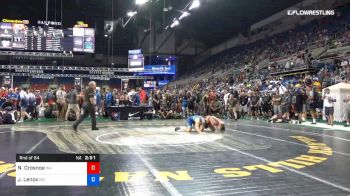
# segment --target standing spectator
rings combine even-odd
[[[297,122],[297,123],[301,124],[302,122],[302,117],[304,101],[304,97],[300,83],[295,86],[295,91],[292,98],[292,103],[294,103],[294,111]]]
[[[117,89],[113,89],[112,94],[111,105],[113,106],[117,105],[115,106],[123,105],[124,103],[124,96],[122,96],[122,93],[118,93],[118,90]]]
[[[350,125],[350,95],[349,95],[342,101],[344,101],[346,105],[345,108],[346,106],[346,111],[347,121],[345,127],[349,127]]]
[[[334,106],[334,102],[336,102],[336,99],[334,95],[330,93],[330,89],[328,88],[325,89],[325,90],[322,98],[324,102],[325,112],[325,114],[327,119],[328,125],[329,125],[333,126],[333,122]]]
[[[153,100],[152,104],[154,108],[155,114],[158,114],[158,112],[160,109],[160,101],[157,94],[154,94],[153,96]]]
[[[291,98],[291,94],[290,94],[289,90],[286,90],[282,96],[282,100],[281,102],[282,108],[281,106],[282,112],[282,114],[287,121],[291,120],[290,119],[291,102],[292,102]]]
[[[132,105],[135,106],[140,106],[140,102],[141,104],[140,98],[139,91],[135,91],[132,97]]]
[[[231,98],[232,94],[230,92],[226,91],[224,91],[224,99],[223,97],[224,103],[224,108],[225,112],[227,112],[229,107],[229,99]]]
[[[239,97],[240,106],[239,106],[241,117],[243,117],[247,114],[248,110],[248,105],[247,107],[249,99],[246,93],[247,92],[242,91],[242,92]]]
[[[233,116],[236,122],[238,118],[237,112],[238,110],[238,91],[236,95],[236,93],[230,94],[228,101],[229,108],[228,109],[230,114],[231,112],[231,116]]]
[[[145,90],[143,90],[145,89],[140,87],[139,92],[141,105],[147,105],[147,94]]]
[[[105,102],[105,116],[109,117],[110,116],[109,111],[109,107],[113,106],[112,105],[112,103],[113,95],[109,88],[106,89]]]
[[[188,100],[189,98],[188,103],[188,107],[189,113],[190,115],[194,115],[195,111],[196,97],[194,93],[195,92],[188,92],[187,94],[188,96]]]
[[[7,99],[11,102],[13,109],[13,110],[17,110],[18,98],[18,94],[11,89],[10,88],[8,94]]]
[[[102,99],[100,89],[98,86],[96,89],[96,109],[99,116],[101,115],[102,105]]]
[[[50,89],[47,93],[45,99],[46,103],[50,106],[52,106],[54,102],[53,89]]]
[[[43,101],[42,96],[40,94],[40,90],[36,90],[35,93],[35,115],[34,117],[37,121],[39,117],[40,108],[42,107]]]
[[[222,104],[219,102],[217,97],[215,96],[213,100],[210,104],[210,114],[219,118],[221,117],[222,113]]]
[[[317,117],[316,113],[317,105],[319,101],[319,95],[317,91],[316,87],[313,87],[311,91],[309,91],[308,96],[308,98],[310,106],[310,111],[312,119],[312,124],[316,124],[316,117]]]
[[[148,105],[151,107],[153,107],[153,101],[154,93],[152,90],[149,95],[148,101]]]
[[[78,102],[78,96],[79,88],[81,88],[77,85],[76,84],[75,88],[70,91],[67,95],[68,106],[67,111],[65,116],[65,120],[68,120],[68,116],[70,111],[73,110],[75,114],[77,120],[78,119],[80,118],[80,110]]]
[[[33,92],[33,90],[28,90],[28,106],[27,111],[33,118],[31,119],[35,118],[35,112],[36,102],[36,98]]]
[[[181,100],[182,106],[182,116],[186,118],[187,118],[188,112],[189,111],[188,106],[188,96],[185,92],[184,95]]]
[[[281,102],[282,98],[280,94],[279,95],[279,90],[276,90],[274,93],[273,97],[272,98],[273,109],[274,115],[278,115],[282,113],[281,106]]]
[[[63,85],[61,85],[59,89],[56,93],[56,99],[58,111],[58,118],[56,118],[60,121],[64,121],[65,119],[66,110],[67,106],[66,101],[67,94],[65,90],[65,86]]]
[[[214,86],[213,89],[209,92],[208,99],[209,104],[211,104],[211,102],[217,98],[217,93],[216,95],[214,88],[215,90]]]
[[[0,90],[0,107],[2,107],[2,105],[6,102],[8,94],[6,88],[2,87]]]
[[[271,103],[272,99],[269,93],[266,91],[263,95],[261,99],[261,107],[264,119],[265,118],[270,118],[271,116]]]
[[[257,91],[253,91],[251,97],[250,96],[251,116],[252,121],[254,116],[256,119],[260,119],[258,117],[258,112],[259,102],[260,104],[259,99],[260,99],[257,93],[255,92]]]
[[[209,114],[209,99],[207,94],[204,94],[202,97],[201,101],[200,102],[200,110],[202,115],[205,116]]]
[[[23,122],[24,121],[24,117],[27,117],[29,119],[33,118],[27,113],[28,105],[28,95],[26,91],[26,89],[17,88],[19,89],[17,89],[19,93],[19,105],[21,113],[21,118],[19,122]]]

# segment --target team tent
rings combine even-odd
[[[328,87],[330,89],[330,93],[334,95],[336,97],[336,101],[334,104],[334,121],[341,122],[345,121],[346,119],[346,109],[345,104],[343,100],[350,94],[350,84],[346,83],[338,83],[338,84]]]

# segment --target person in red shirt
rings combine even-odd
[[[6,101],[8,96],[7,89],[6,90],[3,86],[0,91],[0,106],[2,106]]]
[[[140,99],[141,105],[146,105],[148,103],[147,100],[147,96],[146,91],[142,88],[140,88]]]

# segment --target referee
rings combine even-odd
[[[90,115],[91,119],[92,126],[92,130],[99,130],[96,126],[96,118],[95,109],[96,103],[95,96],[96,84],[94,81],[90,81],[88,87],[84,93],[84,102],[82,107],[83,113],[80,117],[73,125],[73,129],[76,133],[79,125],[82,121]]]

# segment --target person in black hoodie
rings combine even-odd
[[[241,117],[244,117],[247,113],[248,109],[246,108],[249,106],[247,106],[249,99],[246,93],[247,92],[242,92],[240,95],[239,99],[240,107],[240,111]]]

